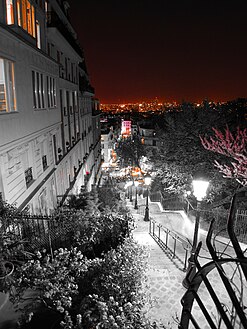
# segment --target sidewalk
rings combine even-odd
[[[180,319],[182,307],[180,301],[186,290],[182,285],[182,281],[185,275],[185,273],[176,266],[157,244],[153,238],[149,234],[149,222],[144,222],[143,215],[137,214],[130,202],[126,202],[135,220],[136,227],[133,233],[134,238],[139,244],[147,247],[149,251],[147,275],[148,281],[147,283],[148,287],[148,293],[153,301],[151,305],[147,305],[146,310],[147,317],[153,322],[155,321],[158,325],[165,325],[165,328],[169,329],[177,328],[178,326],[176,319]]]

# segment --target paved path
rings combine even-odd
[[[181,300],[186,290],[182,285],[182,281],[185,276],[182,264],[177,263],[163,251],[149,234],[149,222],[144,222],[143,209],[141,205],[138,210],[133,209],[133,204],[127,201],[127,205],[135,219],[136,227],[132,234],[138,243],[147,247],[149,251],[148,266],[147,272],[148,280],[148,291],[153,302],[146,306],[147,315],[151,321],[155,321],[162,328],[161,324],[165,325],[165,329],[178,328],[178,324],[176,320],[180,320],[182,308],[181,304]],[[188,239],[192,241],[194,224],[180,212],[161,212],[156,203],[149,203],[149,209],[150,217],[172,230],[184,235]],[[213,289],[226,309],[231,310],[231,302],[219,276],[215,268],[208,276]],[[202,283],[198,292],[206,308],[213,319],[218,319],[217,311],[207,290]],[[205,319],[198,305],[194,302],[192,313],[197,320],[201,329],[206,329],[210,328]],[[211,258],[206,248],[205,242],[206,232],[201,230],[199,240],[202,240],[204,249],[200,253],[200,265],[207,263]],[[231,266],[227,265],[223,268],[228,277],[232,275],[234,270]],[[243,287],[245,292],[243,299],[244,305],[247,305],[247,286]],[[234,252],[228,248],[226,252],[234,256]],[[240,283],[236,277],[235,285],[240,288]],[[217,244],[217,249],[222,248],[221,244]],[[139,203],[144,202],[144,200],[140,200]],[[221,241],[227,242],[224,238]]]
[[[175,265],[157,244],[153,238],[149,234],[149,222],[144,222],[143,215],[138,214],[129,201],[128,206],[135,220],[136,226],[137,226],[133,232],[134,239],[140,244],[147,247],[149,251],[147,275],[148,280],[147,282],[148,292],[153,302],[146,306],[146,311],[147,317],[153,322],[155,322],[159,325],[163,324],[167,326],[166,328],[178,328],[176,318],[180,318],[181,311],[182,309],[180,301],[186,290],[182,285],[182,281],[184,277],[185,273]]]

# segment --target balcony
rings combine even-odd
[[[47,24],[48,28],[50,27],[54,27],[58,29],[58,30],[68,42],[71,46],[79,55],[79,56],[83,58],[83,52],[77,41],[78,40],[75,40],[69,31],[56,13],[52,11],[48,11],[47,14]]]

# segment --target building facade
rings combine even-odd
[[[142,144],[146,146],[156,147],[159,146],[159,139],[156,134],[155,128],[151,124],[142,122],[140,123],[138,123],[138,130],[141,141]]]
[[[100,149],[100,138],[93,131],[93,110],[98,104],[94,97],[94,90],[90,84],[82,50],[78,44],[76,34],[68,18],[69,5],[66,1],[48,0],[0,0],[0,191],[3,199],[9,203],[14,204],[20,209],[29,208],[31,213],[50,214],[58,204],[62,202],[68,193],[77,193],[83,184],[90,189],[92,184],[96,184],[100,169],[100,162],[93,150]]]

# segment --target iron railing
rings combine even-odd
[[[186,272],[188,261],[188,257],[191,246],[190,242],[181,235],[172,231],[169,229],[158,223],[154,219],[150,219],[149,229],[149,233],[154,239],[164,252],[173,260],[177,259],[177,266],[183,265],[182,270]]]
[[[77,226],[77,222],[62,215],[60,219],[50,216],[35,216],[24,214],[25,215],[20,215],[4,217],[0,217],[0,235],[1,239],[8,236],[17,241],[22,241],[24,246],[25,251],[33,253],[38,250],[45,249],[52,254],[52,251],[61,247],[70,247],[72,238]]]
[[[217,234],[224,237],[228,237],[227,229],[226,224],[226,219],[229,213],[229,209],[218,209],[216,208],[211,210],[203,209],[198,210],[194,208],[194,207],[187,198],[183,196],[179,196],[168,198],[164,198],[160,190],[149,194],[151,202],[160,202],[164,210],[170,210],[174,211],[179,210],[184,210],[187,215],[191,220],[195,220],[196,212],[199,211],[200,213],[200,225],[202,229],[208,230],[212,219],[215,222],[214,227],[214,232],[217,232]],[[244,243],[247,239],[247,210],[237,209],[235,214],[236,218],[234,224],[235,228],[235,232],[237,236],[239,241]]]
[[[207,247],[211,256],[211,261],[202,266],[198,261],[198,257],[203,243],[199,242],[195,255],[195,263],[197,271],[189,284],[189,287],[182,299],[183,308],[179,328],[184,329],[191,328],[191,324],[198,329],[204,327],[215,329],[227,328],[228,329],[242,329],[247,328],[247,319],[246,308],[247,302],[246,298],[247,292],[247,257],[245,257],[246,250],[242,250],[235,232],[236,225],[237,213],[234,196],[227,224],[227,229],[229,237],[235,253],[231,255],[228,250],[219,253],[215,247],[215,239],[213,226],[215,221],[211,222],[206,241]],[[205,292],[210,296],[211,304],[205,303]],[[197,311],[194,305],[195,302],[197,305]]]

